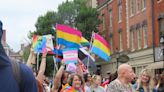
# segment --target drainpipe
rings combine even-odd
[[[154,0],[151,0],[151,3],[152,7],[151,5],[152,9],[152,34],[153,32],[152,36],[153,46],[152,44],[153,49],[153,53],[154,63],[155,61],[155,36],[154,23]]]

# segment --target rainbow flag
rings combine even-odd
[[[79,43],[83,46],[89,46],[90,45],[88,40],[83,37],[81,37],[81,42]]]
[[[106,41],[107,40],[103,40],[105,39],[96,33],[94,33],[94,39],[93,44],[91,50],[91,52],[95,53],[97,55],[106,61],[110,61],[110,55],[111,53],[109,45]]]
[[[81,39],[82,33],[79,31],[70,27],[63,25],[57,24],[56,28],[57,30],[57,43],[60,44],[64,45],[68,47],[79,48],[80,46]]]
[[[80,92],[78,91],[73,88],[68,84],[65,84],[60,92]]]
[[[45,53],[46,51],[46,38],[42,36],[34,35],[32,39],[32,46],[34,50],[35,53],[39,53],[37,52],[41,53]]]

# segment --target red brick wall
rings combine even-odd
[[[118,23],[118,0],[114,0],[110,3],[104,5],[106,6],[102,8],[102,7],[97,10],[102,14],[105,14],[103,15],[105,18],[105,24],[106,28],[105,32],[103,32],[105,35],[107,40],[109,40],[110,39],[109,34],[111,31],[113,35],[113,49],[120,48],[120,41],[118,29],[121,28],[122,28],[123,38],[123,50],[125,51],[129,49],[130,51],[131,49],[131,35],[129,35],[130,39],[129,38],[130,48],[127,48],[127,27],[126,23],[128,20],[129,24],[129,28],[133,25],[137,25],[138,23],[143,24],[143,20],[144,22],[146,19],[147,25],[147,44],[148,47],[152,47],[153,43],[153,36],[152,29],[154,25],[155,37],[155,44],[158,45],[159,43],[159,27],[158,20],[157,20],[160,13],[164,13],[164,0],[160,0],[162,1],[159,3],[157,3],[157,0],[150,0],[146,0],[146,9],[141,9],[142,5],[142,4],[141,0],[138,0],[140,4],[139,5],[139,12],[136,12],[136,0],[133,1],[135,1],[134,6],[134,12],[133,16],[130,16],[130,0],[128,0],[128,14],[129,18],[127,21],[126,16],[126,0],[122,0],[122,22]],[[109,28],[109,9],[112,8],[113,20],[112,29]],[[134,44],[136,51],[138,48],[138,44],[137,33],[135,29],[135,37],[134,42],[135,40],[135,46]],[[143,31],[141,31],[141,49],[145,48],[144,47],[144,42]],[[98,0],[99,6],[105,2],[105,0]],[[152,25],[152,13],[153,11],[154,10],[154,22]],[[100,32],[102,32],[102,23],[99,27]],[[153,9],[152,4],[152,1],[154,1],[154,9]],[[102,16],[100,16],[100,19],[102,19]],[[141,26],[140,30],[143,30]]]
[[[105,3],[106,0],[97,0],[98,4],[99,5],[103,5],[101,4]]]
[[[161,14],[159,13],[164,13],[164,0],[161,0],[161,2],[156,2],[160,0],[154,0],[154,24],[155,38],[155,45],[158,46],[159,46],[159,39],[160,41],[159,32],[159,27],[158,16]]]
[[[114,51],[117,47],[119,50],[120,46],[120,38],[119,38],[120,36],[118,31],[121,27],[122,30],[123,38],[122,37],[123,41],[123,49],[126,50],[127,50],[127,42],[126,38],[127,40],[126,27],[126,5],[125,0],[122,1],[122,22],[119,23],[118,20],[118,4],[117,0],[113,0],[112,2],[107,5],[106,3],[105,7],[98,11],[100,11],[100,14],[104,14],[105,19],[105,23],[106,31],[104,32],[107,40],[108,40],[108,43],[110,38],[109,35],[110,31],[113,35],[113,49]],[[112,26],[113,26],[111,30],[109,27],[109,9],[112,9],[112,15],[113,17],[112,22]],[[99,29],[100,32],[102,32],[102,24],[100,24]],[[102,16],[100,16],[100,19],[102,19]],[[100,0],[98,1],[103,1],[104,0]],[[101,3],[103,2],[99,2]]]
[[[130,6],[129,4],[129,17],[130,17],[129,20],[129,26],[135,25],[139,23],[142,24],[142,23],[145,19],[147,22],[147,26],[148,40],[147,38],[148,43],[148,47],[151,47],[152,45],[152,13],[151,0],[146,0],[146,9],[144,10],[140,8],[139,12],[138,13],[135,11],[133,15],[134,16],[130,16]],[[137,32],[135,32],[135,46],[134,44],[135,47],[133,48],[138,49],[138,44],[137,40],[138,42],[137,37]],[[141,33],[141,48],[143,48],[143,42],[144,44],[143,39],[143,32],[141,31],[142,35]],[[138,7],[141,7],[141,3],[142,4],[140,0],[140,6]],[[136,10],[136,6],[135,8],[134,6],[134,10]],[[142,26],[141,29],[140,30],[142,30]],[[131,38],[130,39],[131,41]]]

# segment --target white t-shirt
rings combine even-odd
[[[85,92],[92,92],[90,87],[86,85],[85,84],[84,90],[85,88]]]
[[[96,88],[92,86],[91,87],[91,92],[106,92],[104,88],[100,86],[96,87]]]

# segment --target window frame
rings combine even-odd
[[[124,50],[123,49],[123,36],[122,31],[119,32],[120,40],[120,51]]]
[[[144,48],[147,48],[148,44],[148,38],[147,25],[145,25],[142,27],[143,31],[143,38],[144,44]]]

